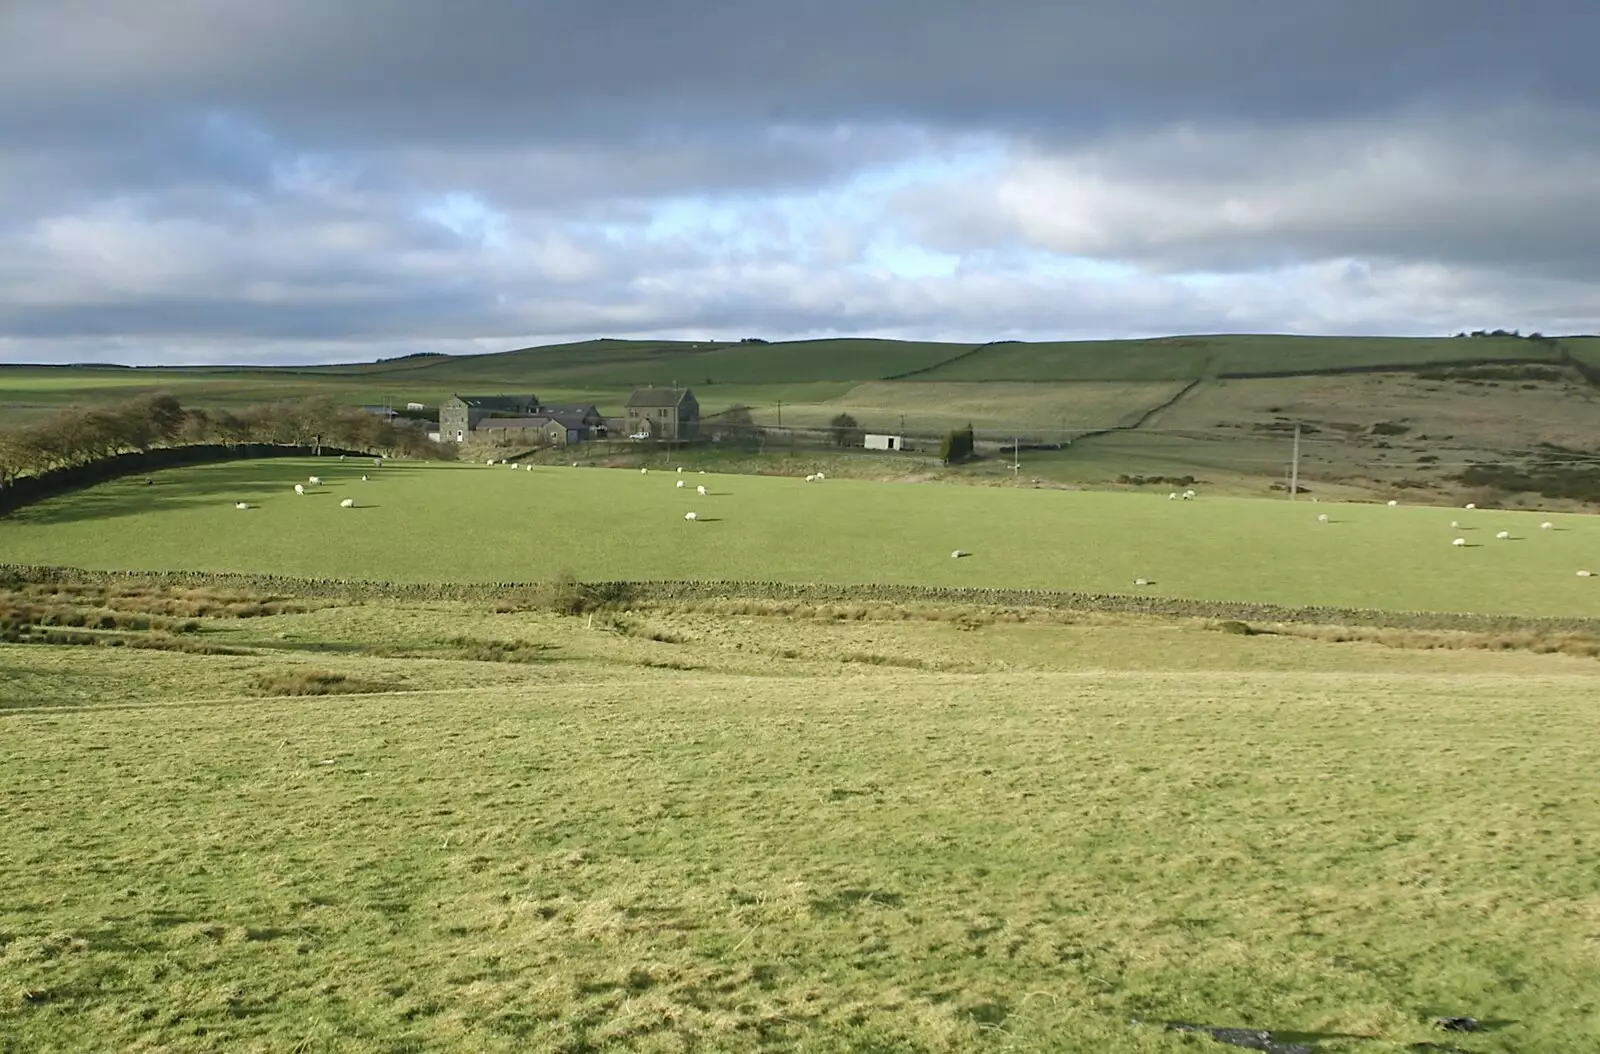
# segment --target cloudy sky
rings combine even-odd
[[[1597,0],[415,0],[0,0],[0,361],[283,362],[354,360],[425,350],[476,352],[589,336],[794,337],[850,334],[976,341],[1234,331],[1435,334],[1482,326],[1564,333],[1600,331],[1600,86],[1590,49],[1600,30]]]

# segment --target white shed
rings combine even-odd
[[[869,433],[864,436],[865,449],[872,450],[887,450],[891,451],[904,449],[903,437],[896,435],[874,434]]]

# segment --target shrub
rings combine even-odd
[[[368,693],[390,690],[387,686],[363,681],[330,671],[300,668],[258,673],[254,679],[254,688],[261,694],[271,696],[309,696]]]
[[[941,440],[940,453],[941,460],[946,464],[952,464],[969,458],[974,454],[975,440],[972,426],[968,424],[965,428],[952,430]]]
[[[565,615],[578,615],[607,608],[625,608],[634,601],[636,588],[630,583],[618,582],[582,583],[569,571],[563,571],[543,591],[541,606],[555,613]]]

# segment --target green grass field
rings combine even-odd
[[[1444,338],[1328,337],[1259,335],[1208,335],[1131,341],[1099,341],[996,344],[918,375],[918,380],[985,381],[1185,380],[1227,372],[1284,372],[1392,365],[1403,368],[1435,362],[1469,359],[1557,358],[1555,350],[1512,338],[1484,338],[1468,340]]]
[[[1261,1029],[1324,1054],[1575,1052],[1600,1035],[1594,943],[1600,879],[1595,659],[1517,652],[1423,651],[1272,636],[1229,636],[1195,625],[1077,615],[831,606],[774,613],[737,604],[658,608],[586,619],[449,604],[364,602],[246,619],[212,613],[193,637],[234,654],[0,644],[0,1032],[5,1050],[622,1051],[1187,1052],[1226,1048],[1159,1029],[1164,1020]],[[362,682],[377,694],[279,698],[255,687],[310,667]],[[1442,1035],[1431,1018],[1472,1014],[1484,1032]],[[467,660],[475,641],[526,659]]]
[[[911,381],[867,382],[823,402],[784,402],[780,414],[785,427],[825,428],[837,414],[848,412],[868,431],[944,432],[970,423],[980,432],[999,432],[1015,428],[1026,434],[1069,435],[1075,431],[1125,426],[1135,421],[1142,413],[1172,397],[1182,386],[1180,382],[1083,382],[1070,384]],[[769,401],[755,417],[759,424],[777,424],[779,411]]]
[[[1597,580],[1576,577],[1577,569],[1600,570],[1600,522],[1589,516],[1549,515],[1560,530],[1538,530],[1543,514],[1213,497],[1175,503],[1160,495],[909,484],[687,473],[680,491],[671,472],[538,467],[531,472],[498,466],[392,463],[383,468],[325,458],[226,463],[157,473],[155,487],[125,479],[28,506],[0,520],[0,551],[5,562],[151,570],[187,569],[410,581],[536,581],[570,570],[581,578],[762,580],[1031,588],[1366,608],[1576,616],[1600,616]],[[290,486],[318,473],[328,485],[298,498]],[[338,508],[343,497],[355,498],[358,508]]]

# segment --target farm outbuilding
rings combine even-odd
[[[526,417],[536,414],[539,404],[536,396],[469,396],[453,395],[440,404],[440,432],[446,442],[465,442],[484,420],[494,417]]]
[[[905,449],[903,437],[898,435],[868,433],[864,437],[864,445],[867,450],[884,450],[893,451]]]
[[[607,430],[605,420],[595,406],[548,406],[540,404],[535,396],[467,396],[453,395],[440,405],[440,432],[445,442],[465,442],[477,433],[497,433],[497,438],[526,439],[539,445],[580,443],[605,434]]]

